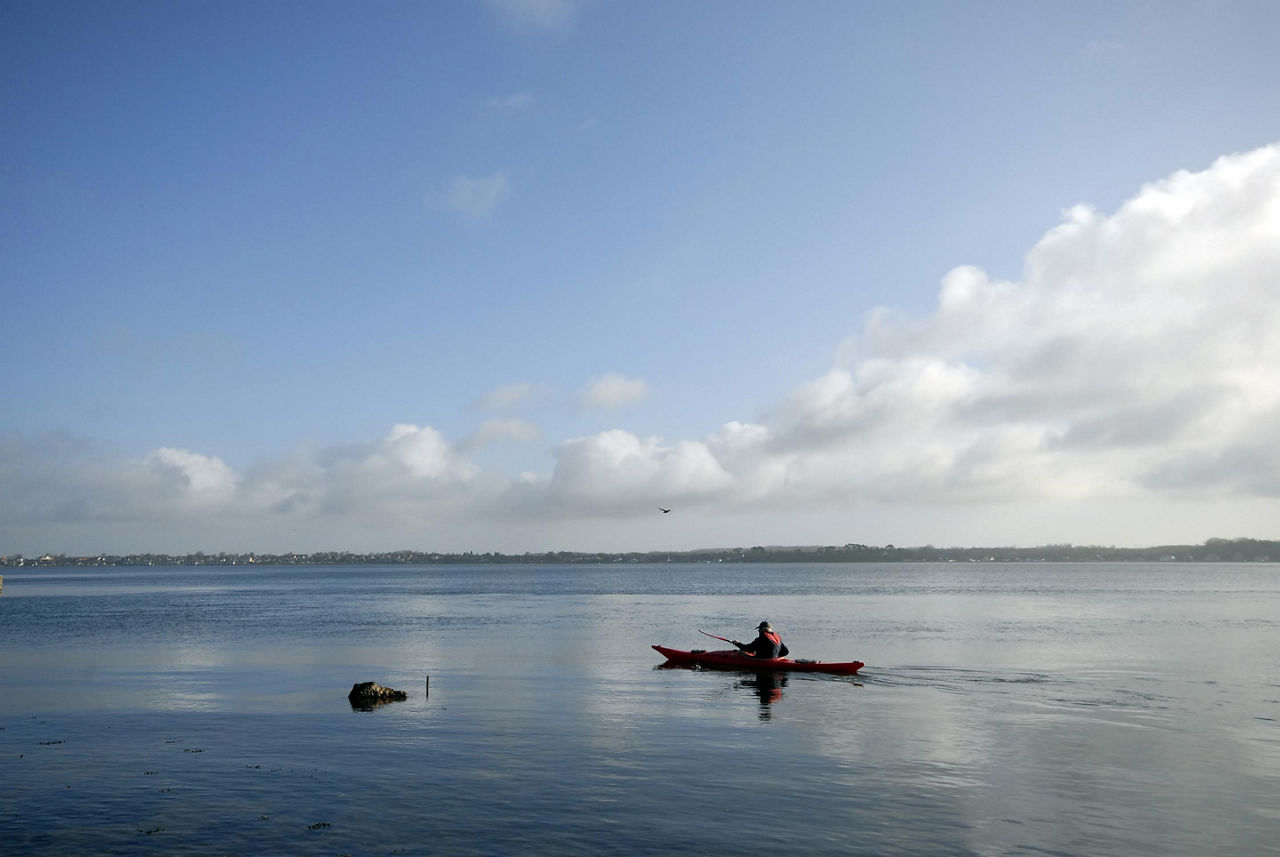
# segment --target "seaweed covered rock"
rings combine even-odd
[[[376,682],[355,683],[347,697],[353,707],[362,708],[369,708],[390,702],[407,700],[408,696],[406,692],[383,686]]]

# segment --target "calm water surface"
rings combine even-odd
[[[7,854],[727,854],[1131,855],[1280,854],[1280,567],[1273,565],[862,565],[525,567],[10,569],[0,599],[0,852]],[[868,662],[860,678],[799,675],[772,680],[745,673],[662,668],[650,644],[707,648],[697,629],[744,639],[767,617],[798,657]],[[409,701],[354,712],[344,698],[353,683],[369,679],[407,691]]]

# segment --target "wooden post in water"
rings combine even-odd
[[[430,676],[428,675],[426,676],[424,693],[425,697],[429,697],[429,692]]]

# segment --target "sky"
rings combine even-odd
[[[1270,2],[617,2],[613,0],[497,0],[469,2],[7,2],[0,20],[0,555],[301,551],[642,551],[766,545],[1150,545],[1280,536],[1280,51],[1280,5]]]

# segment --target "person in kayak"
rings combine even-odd
[[[758,625],[758,637],[747,645],[734,640],[729,642],[745,654],[758,658],[772,659],[787,656],[790,652],[777,633],[772,628],[768,621],[763,621]]]

